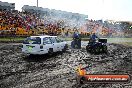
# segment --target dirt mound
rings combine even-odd
[[[77,86],[75,70],[79,64],[83,64],[85,66],[89,65],[87,64],[92,64],[91,73],[102,73],[100,74],[107,73],[115,73],[119,74],[123,73],[132,75],[132,47],[126,47],[121,45],[113,44],[109,44],[108,49],[108,54],[94,55],[88,54],[84,48],[78,50],[76,49],[69,49],[67,52],[63,53],[56,53],[52,56],[44,55],[38,56],[34,56],[32,57],[28,55],[22,53],[20,45],[14,44],[6,44],[2,43],[4,44],[0,44],[0,88],[8,88],[12,87],[17,88],[61,88],[78,88],[76,87],[83,88],[116,88],[114,87],[123,88],[131,88],[132,86],[132,81],[128,84],[86,84],[81,86]]]

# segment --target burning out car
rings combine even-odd
[[[66,42],[56,36],[51,36],[45,35],[43,36],[32,36],[25,39],[23,43],[22,52],[27,53],[32,55],[36,55],[47,54],[47,53],[51,55],[55,52],[60,51],[66,51],[66,50],[68,47]]]

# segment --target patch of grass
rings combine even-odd
[[[20,37],[11,38],[13,37],[9,38],[0,38],[0,41],[21,41],[25,39],[26,38],[20,38],[22,37],[18,38]]]
[[[127,46],[132,46],[132,42],[119,42],[115,44],[121,44]]]
[[[107,38],[108,43],[114,43],[121,44],[125,45],[132,46],[132,38]],[[26,38],[20,37],[8,37],[6,38],[0,38],[0,41],[10,41],[8,42],[13,41],[22,41]],[[72,38],[64,38],[65,41],[72,41],[74,39]],[[90,39],[88,38],[82,38],[82,41],[88,41]]]
[[[72,38],[64,38],[65,41],[72,41],[74,39]],[[88,41],[90,39],[88,38],[83,38],[80,40],[84,41]]]
[[[106,38],[109,40],[107,41],[111,43],[112,42],[129,42],[127,41],[132,42],[132,38]]]
[[[62,38],[66,41],[72,41],[73,38]]]
[[[110,43],[117,42],[124,42],[131,41],[132,43],[132,38],[106,38],[104,39],[108,39],[106,40]],[[72,41],[72,38],[63,38],[67,41]],[[89,41],[89,38],[82,38],[82,41]]]

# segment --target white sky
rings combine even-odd
[[[128,21],[132,21],[132,0],[38,0],[39,2],[39,7],[47,8],[52,9],[61,10],[71,12],[79,13],[88,15],[89,20],[90,19],[93,19],[97,20],[98,19],[102,19],[107,20],[105,19],[114,20],[119,20]],[[4,2],[15,3],[16,9],[21,11],[22,6],[25,5],[36,6],[37,4],[37,0],[0,0]]]

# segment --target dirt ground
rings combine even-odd
[[[35,56],[32,57],[21,52],[21,46],[18,44],[10,44],[0,43],[0,88],[78,88],[128,88],[132,88],[132,81],[129,82],[131,83],[121,84],[85,84],[81,86],[77,86],[75,69],[77,68],[79,64],[86,66],[89,64],[92,64],[91,73],[96,73],[105,74],[112,73],[119,74],[123,73],[132,75],[132,47],[124,46],[123,45],[111,44],[108,45],[108,54],[94,55],[92,55],[86,52],[85,48],[79,49],[70,49],[64,53],[55,53],[55,54],[51,56],[47,55]]]

